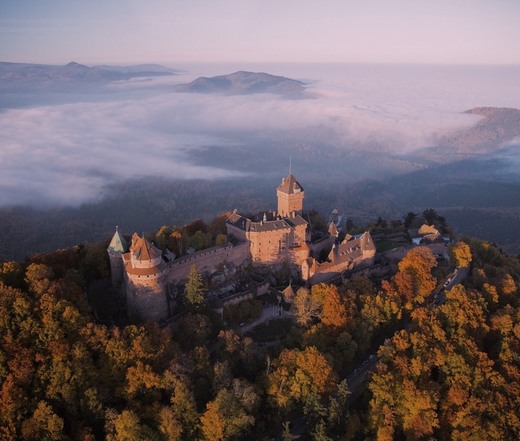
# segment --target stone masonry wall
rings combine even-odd
[[[249,244],[245,242],[235,245],[229,244],[214,247],[199,251],[188,256],[184,256],[169,263],[167,273],[167,279],[170,284],[175,284],[187,279],[190,269],[195,264],[199,273],[212,272],[217,265],[226,262],[231,263],[237,267],[243,265],[249,258]]]
[[[126,297],[127,301],[128,315],[131,321],[138,322],[147,320],[152,321],[159,321],[168,317],[169,313],[165,285],[165,275],[164,273],[157,277],[152,277],[141,280],[133,280],[127,277],[126,290]]]
[[[122,258],[121,253],[109,253],[109,257],[111,272],[111,276],[112,286],[115,288],[119,288],[124,278],[124,266]]]

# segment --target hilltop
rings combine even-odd
[[[434,146],[426,150],[428,157],[439,159],[452,159],[492,153],[517,140],[520,145],[520,110],[515,108],[493,107],[477,107],[462,112],[467,115],[474,115],[481,118],[475,124],[468,128],[460,129],[447,135],[441,137],[434,142]]]
[[[305,89],[303,83],[299,81],[281,76],[272,75],[267,73],[259,73],[243,71],[240,71],[230,74],[211,77],[200,77],[189,83],[178,87],[177,91],[181,92],[202,93],[223,93],[233,95],[238,95],[260,93],[270,93],[287,96],[294,97],[301,95]]]
[[[177,72],[160,65],[151,64],[124,66],[94,66],[90,67],[76,62],[71,62],[65,65],[51,65],[22,63],[0,62],[0,90],[8,92],[19,91],[26,92],[30,91],[61,90],[70,88],[74,89],[80,85],[98,85],[114,81],[126,80],[137,77],[144,77],[173,75]]]

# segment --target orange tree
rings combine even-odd
[[[404,258],[399,262],[398,271],[394,277],[393,282],[394,286],[405,302],[406,309],[411,309],[413,304],[419,304],[423,302],[425,297],[432,292],[436,285],[436,281],[431,272],[436,265],[436,260],[431,251],[428,247],[421,246],[411,249]]]

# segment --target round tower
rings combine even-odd
[[[129,251],[123,257],[126,276],[126,288],[127,310],[129,317],[132,321],[159,321],[168,317],[169,313],[167,294],[167,279],[166,274],[167,266],[162,257],[161,251],[145,239],[134,233]]]

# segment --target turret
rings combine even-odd
[[[128,245],[124,238],[120,234],[116,226],[116,230],[108,247],[107,250],[109,257],[110,262],[111,274],[112,286],[118,289],[123,281],[124,273],[124,266],[122,256],[128,249]]]

